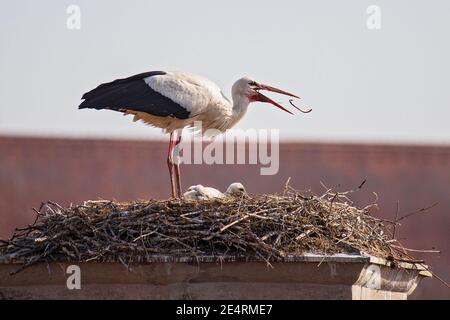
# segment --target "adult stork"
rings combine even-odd
[[[206,78],[191,73],[179,72],[152,71],[102,84],[82,96],[83,102],[79,105],[79,109],[108,109],[134,115],[134,121],[140,120],[152,126],[161,128],[170,135],[169,148],[167,160],[170,176],[173,197],[181,197],[181,185],[179,163],[174,161],[174,150],[181,141],[182,128],[193,127],[194,123],[201,123],[202,133],[209,129],[215,129],[223,132],[232,127],[244,116],[250,103],[257,101],[269,103],[288,113],[292,113],[281,105],[258,91],[265,90],[297,98],[298,96],[271,86],[259,83],[252,79],[247,77],[237,80],[232,87],[232,101],[226,98],[218,86]]]

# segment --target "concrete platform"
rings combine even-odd
[[[244,261],[230,257],[219,259],[215,257],[186,258],[154,257],[144,264],[133,265],[128,268],[120,263],[113,262],[99,263],[38,263],[14,275],[9,275],[21,266],[16,263],[0,262],[0,299],[284,299],[407,299],[424,277],[431,277],[430,273],[420,266],[406,263],[393,269],[386,260],[368,256],[354,255],[335,255],[331,256],[311,255],[287,258],[285,262],[273,263],[269,267],[265,261]],[[79,266],[79,280],[80,289],[68,289],[76,284],[73,271],[67,268],[72,265]]]

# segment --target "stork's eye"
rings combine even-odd
[[[257,86],[257,82],[255,81],[250,81],[249,84],[251,86]]]

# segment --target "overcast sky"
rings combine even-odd
[[[230,87],[237,78],[248,75],[258,80],[300,94],[305,105],[314,108],[311,114],[291,116],[265,104],[252,104],[244,119],[238,124],[239,128],[280,128],[281,138],[311,140],[430,143],[450,143],[450,0],[424,1],[398,0],[380,1],[351,0],[335,1],[262,1],[148,1],[72,0],[10,1],[0,0],[0,133],[83,137],[164,138],[161,132],[110,111],[77,110],[81,95],[101,83],[151,70],[182,70],[204,75],[216,82],[229,97]],[[369,30],[366,24],[368,17],[366,10],[369,5],[378,5],[381,10],[381,30]],[[67,29],[67,7],[72,4],[79,6],[81,13],[81,29]],[[287,104],[287,99],[277,98]]]

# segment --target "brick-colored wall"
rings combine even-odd
[[[398,199],[402,214],[439,202],[438,206],[427,213],[405,221],[399,231],[399,235],[407,246],[420,249],[436,247],[444,252],[439,256],[422,255],[438,274],[450,282],[450,147],[359,145],[284,143],[280,147],[280,172],[273,176],[260,176],[258,165],[185,165],[182,169],[183,187],[199,183],[224,189],[230,182],[241,181],[250,193],[265,193],[281,191],[288,177],[292,177],[292,184],[298,189],[310,189],[321,192],[320,180],[328,186],[340,185],[342,190],[355,188],[367,177],[367,182],[362,191],[354,195],[356,204],[366,204],[374,200],[373,191],[379,196],[379,215],[393,218]],[[165,142],[53,139],[0,137],[0,238],[10,236],[15,227],[20,227],[32,222],[34,215],[31,208],[38,207],[41,201],[52,200],[65,205],[98,198],[124,200],[168,197],[170,189],[166,161],[167,146]],[[413,295],[414,298],[450,298],[450,291],[435,280],[425,280]]]

